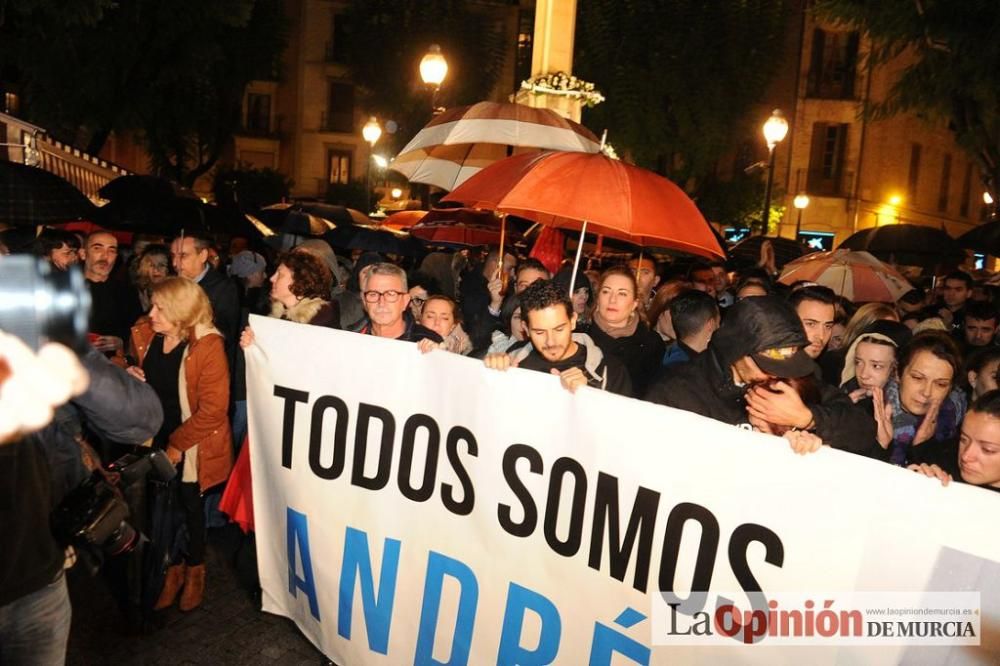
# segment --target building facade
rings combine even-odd
[[[345,35],[350,28],[345,15],[350,0],[289,0],[284,4],[289,26],[289,43],[283,57],[283,71],[277,80],[252,82],[247,88],[243,104],[243,123],[228,161],[276,169],[293,180],[292,196],[323,198],[331,185],[344,185],[365,180],[370,158],[369,145],[363,140],[361,132],[370,115],[360,106],[360,94],[346,64]],[[489,99],[502,100],[512,92],[517,71],[523,66],[524,50],[530,51],[530,28],[533,24],[533,2],[484,1],[477,7],[503,26],[509,45],[504,73]],[[414,66],[414,71],[401,71],[400,76],[419,77]],[[382,181],[384,173],[376,170],[375,184]],[[524,26],[528,26],[528,38],[525,46]]]
[[[769,100],[784,111],[789,123],[789,133],[776,149],[775,190],[781,194],[775,200],[786,208],[777,230],[782,237],[795,237],[798,222],[803,232],[829,237],[834,246],[858,230],[878,225],[908,223],[937,226],[955,237],[985,218],[984,189],[975,163],[958,145],[944,120],[934,122],[914,114],[902,114],[883,120],[868,120],[861,114],[866,100],[884,100],[906,62],[905,55],[888,65],[871,68],[865,65],[866,40],[857,32],[819,22],[807,9],[809,3],[799,3],[789,23],[796,28],[788,31],[789,63],[775,80]],[[809,202],[800,217],[792,202],[797,194],[807,194]],[[760,109],[761,124],[771,110]],[[756,138],[763,151],[763,138]]]

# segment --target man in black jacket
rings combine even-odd
[[[213,309],[215,325],[223,335],[230,369],[235,366],[235,351],[239,336],[240,307],[237,286],[233,281],[209,265],[209,249],[212,243],[208,238],[197,235],[186,235],[174,239],[171,245],[172,265],[177,274],[197,282],[206,293]]]
[[[632,397],[632,384],[625,366],[614,357],[606,356],[587,334],[573,332],[578,321],[571,302],[565,291],[552,281],[543,279],[534,282],[520,293],[522,313],[532,345],[520,348],[512,354],[498,353],[488,355],[485,359],[487,367],[500,370],[517,367],[559,375],[564,386],[572,392],[583,385]]]
[[[707,350],[689,363],[677,366],[653,385],[645,396],[648,401],[693,412],[721,421],[750,429],[749,416],[776,426],[813,431],[829,446],[865,455],[872,453],[876,440],[875,420],[852,403],[846,394],[829,385],[821,385],[819,404],[805,405],[793,387],[779,379],[797,379],[815,375],[816,367],[804,350],[809,343],[795,310],[784,300],[772,295],[741,300],[730,309],[721,327],[714,335]]]

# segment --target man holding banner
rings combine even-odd
[[[625,367],[618,359],[604,354],[587,334],[573,332],[578,320],[571,300],[553,280],[538,279],[520,293],[522,315],[528,329],[531,345],[520,348],[512,355],[497,353],[488,355],[485,360],[487,367],[499,370],[517,367],[558,375],[564,387],[572,392],[583,385],[631,397],[632,393],[631,380]]]

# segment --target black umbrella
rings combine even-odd
[[[110,201],[123,203],[127,202],[145,205],[167,201],[178,198],[198,199],[197,195],[189,189],[181,186],[173,181],[161,177],[146,175],[127,175],[116,178],[105,185],[98,191],[99,196]]]
[[[175,198],[157,201],[149,200],[145,202],[114,200],[99,209],[94,219],[107,229],[171,236],[179,234],[182,229],[188,233],[208,231],[210,227],[208,207],[199,199]]]
[[[319,236],[336,228],[336,224],[324,217],[304,210],[296,204],[277,204],[260,209],[257,217],[275,232],[303,236]]]
[[[337,225],[364,224],[371,224],[371,219],[363,213],[357,210],[338,205],[329,204],[320,202],[297,202],[293,205],[298,209],[310,214],[326,219]]]
[[[364,225],[345,225],[323,234],[323,238],[333,247],[337,248],[415,257],[425,254],[426,250],[422,242],[405,232],[379,227]]]
[[[882,260],[890,263],[931,268],[943,266],[956,266],[964,262],[966,255],[961,245],[944,231],[936,227],[912,224],[892,224],[864,229],[855,233],[838,246],[845,249],[867,251]]]
[[[55,224],[82,219],[92,219],[96,208],[85,195],[70,182],[42,169],[6,161],[0,161],[0,223],[29,226]]]
[[[958,237],[957,241],[962,247],[982,253],[996,256],[1000,255],[1000,220],[995,220],[977,225],[970,230]]]
[[[774,251],[776,267],[780,269],[786,264],[813,251],[805,245],[795,240],[781,237],[757,236],[750,236],[734,245],[729,251],[729,255],[738,268],[756,265],[760,259],[761,247],[764,241],[770,241]]]

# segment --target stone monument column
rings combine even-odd
[[[572,71],[576,10],[576,0],[537,0],[536,4],[533,40],[532,78],[559,72],[571,75]],[[580,96],[542,89],[530,90],[521,88],[515,93],[514,98],[517,103],[539,108],[548,108],[576,122],[580,122],[583,102]]]

